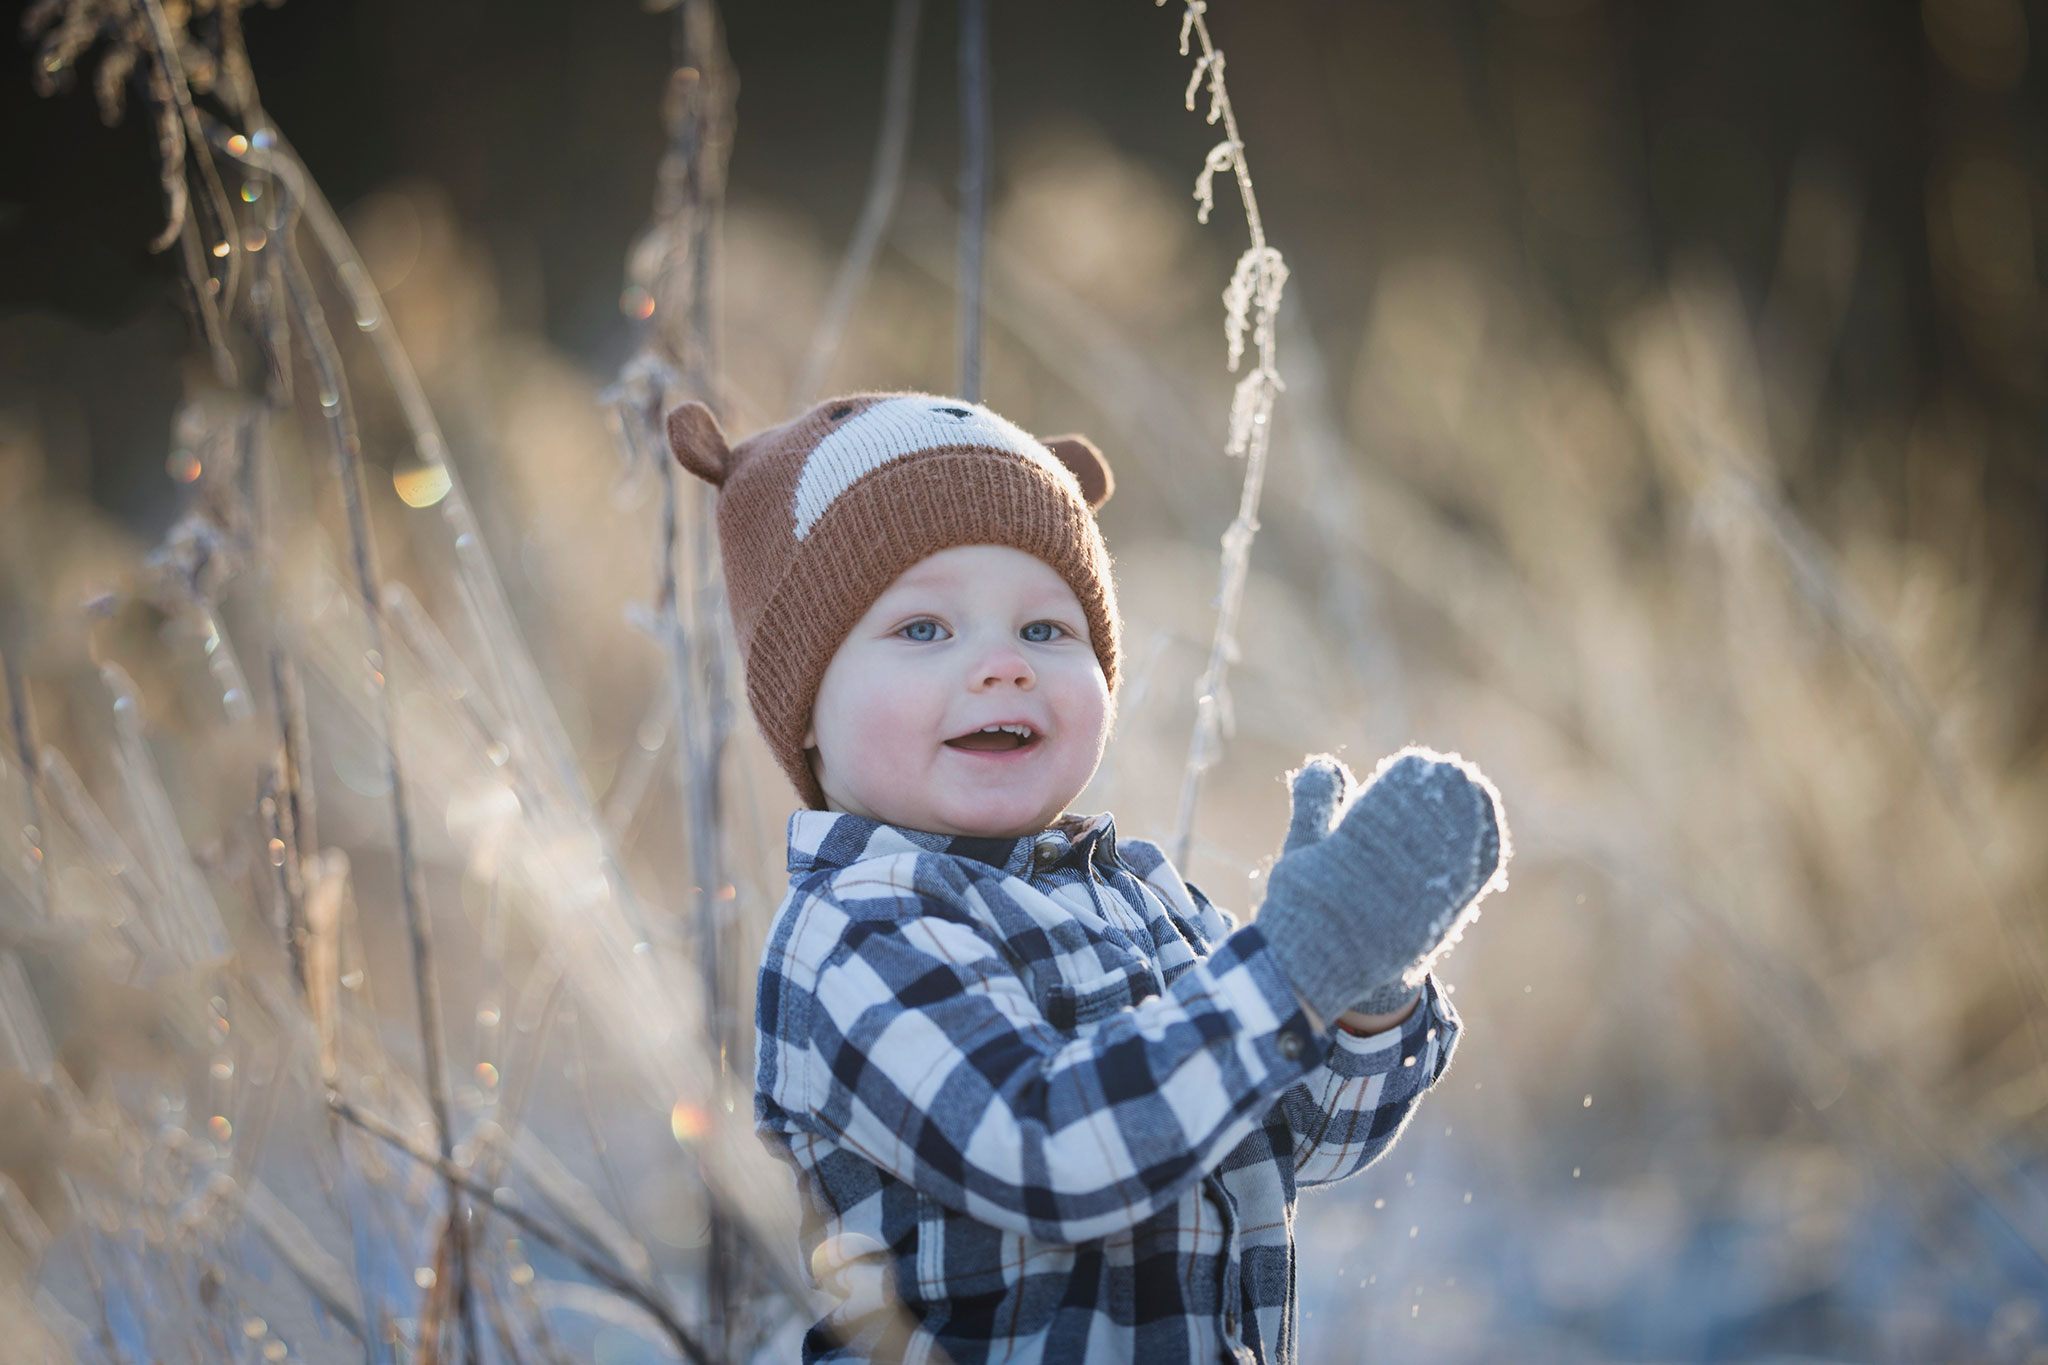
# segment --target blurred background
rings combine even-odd
[[[1292,270],[1278,326],[1279,397],[1222,759],[1203,782],[1188,876],[1247,916],[1286,824],[1284,770],[1325,747],[1364,767],[1408,739],[1464,753],[1500,783],[1517,836],[1512,883],[1441,970],[1470,1031],[1448,1076],[1382,1163],[1300,1207],[1303,1361],[2048,1361],[2048,254],[2048,114],[2038,56],[2048,5],[2018,1],[1268,0],[1211,7],[1267,233]],[[571,1224],[701,1320],[727,1292],[731,1356],[791,1357],[787,1175],[748,1164],[753,959],[779,894],[788,791],[755,734],[712,612],[683,654],[661,629],[664,481],[602,396],[631,366],[658,305],[629,264],[649,247],[677,20],[625,3],[297,1],[241,15],[262,106],[333,205],[389,315],[367,323],[345,270],[314,271],[349,379],[392,633],[392,727],[366,689],[350,537],[309,374],[273,428],[272,522],[240,557],[200,534],[253,459],[237,441],[262,362],[224,386],[182,307],[150,115],[103,125],[91,75],[40,97],[30,41],[0,70],[0,638],[14,680],[1,792],[0,1273],[51,1358],[132,1359],[205,1323],[247,1359],[363,1359],[362,1336],[416,1348],[438,1309],[432,1172],[321,1113],[321,1077],[345,1076],[420,1146],[435,1145],[402,901],[415,873],[438,946],[457,1160]],[[994,5],[985,402],[1035,432],[1087,431],[1118,475],[1103,515],[1127,626],[1126,679],[1112,752],[1076,810],[1113,809],[1126,832],[1170,840],[1242,462],[1222,454],[1230,394],[1219,296],[1246,238],[1234,193],[1200,226],[1189,190],[1218,132],[1184,107],[1179,5]],[[787,416],[874,162],[891,7],[792,0],[724,8],[738,98],[718,250],[716,397],[736,435]],[[927,3],[903,191],[823,387],[954,387],[955,11]],[[513,1325],[487,1336],[612,1361],[670,1358],[644,1315],[500,1220],[471,1248]],[[293,755],[320,837],[263,827],[279,639],[304,675],[305,743]],[[267,886],[288,845],[298,901],[330,888],[328,1001],[280,947]],[[731,698],[731,744],[676,762],[681,695]],[[443,475],[373,346],[395,336],[446,439]],[[695,493],[681,488],[681,596],[712,590]],[[395,847],[383,734],[404,758],[417,847]],[[723,1223],[754,1220],[737,1285],[710,1291]],[[720,972],[695,985],[706,907],[721,934]],[[182,901],[182,921],[147,924],[149,899]]]

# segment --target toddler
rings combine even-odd
[[[1334,756],[1312,755],[1292,777],[1292,822],[1255,921],[1240,928],[1148,842],[1118,836],[1111,816],[1068,813],[1104,753],[1119,671],[1119,622],[1106,550],[1093,514],[1113,490],[1108,464],[1083,438],[1038,439],[977,404],[919,394],[867,394],[827,400],[796,420],[730,446],[706,407],[689,403],[668,416],[670,443],[683,466],[717,486],[722,560],[753,713],[804,804],[788,824],[789,891],[774,918],[758,980],[757,1131],[797,1176],[812,1279],[836,1304],[805,1336],[804,1361],[1292,1362],[1297,1346],[1293,1213],[1298,1190],[1350,1176],[1384,1152],[1452,1055],[1459,1021],[1427,969],[1504,877],[1509,841],[1496,792],[1476,768],[1420,749],[1392,756],[1362,789]]]

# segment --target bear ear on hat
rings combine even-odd
[[[1113,495],[1115,484],[1108,463],[1096,446],[1084,436],[1076,434],[1046,439],[1044,444],[1075,476],[1080,485],[1084,498],[1091,510],[1098,509]]]
[[[675,457],[687,470],[715,486],[722,486],[730,470],[730,448],[718,421],[705,404],[692,400],[669,412],[666,421],[667,436]]]

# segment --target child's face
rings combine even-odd
[[[1043,561],[1010,547],[976,545],[951,548],[924,559],[898,577],[853,628],[830,662],[815,701],[805,744],[828,807],[935,834],[1015,837],[1043,830],[1085,786],[1100,763],[1111,719],[1109,692],[1081,606],[1066,582]],[[1014,749],[1008,736],[980,736],[983,726],[1014,722],[1028,725],[1034,737]]]

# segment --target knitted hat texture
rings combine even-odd
[[[1078,435],[1041,440],[978,404],[920,393],[867,393],[825,400],[797,419],[730,445],[708,407],[686,402],[666,418],[671,449],[684,468],[718,488],[716,512],[728,598],[746,674],[749,703],[773,753],[808,806],[826,805],[802,746],[819,685],[835,652],[862,615],[901,573],[928,556],[959,545],[988,544],[1012,547],[1041,559],[1069,583],[1086,616],[1093,648],[1112,691],[1117,685],[1120,626],[1107,551],[1093,513],[1114,491],[1109,466],[1093,445]]]

